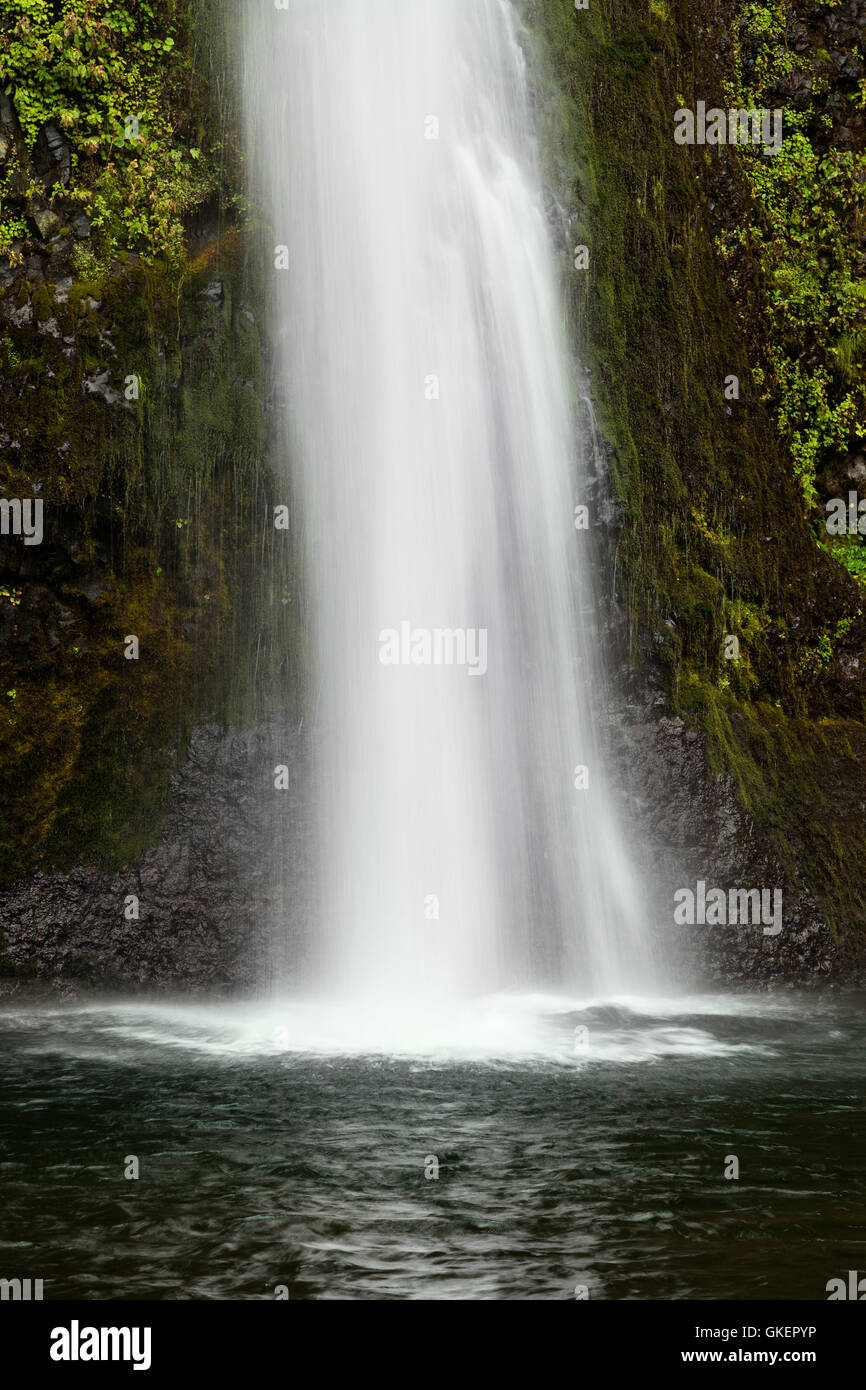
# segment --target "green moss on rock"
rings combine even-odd
[[[522,10],[535,46],[546,177],[568,220],[569,245],[588,244],[591,267],[582,273],[563,258],[570,331],[591,368],[597,416],[610,449],[611,477],[621,512],[614,559],[619,599],[625,607],[633,662],[656,670],[668,691],[668,706],[705,734],[713,773],[730,778],[740,803],[753,817],[793,877],[803,873],[834,928],[844,933],[859,916],[849,886],[866,872],[858,756],[864,751],[864,683],[858,666],[866,641],[859,587],[817,548],[803,512],[801,479],[785,421],[755,384],[767,359],[766,333],[751,336],[731,297],[731,278],[721,247],[718,163],[727,151],[686,149],[673,142],[674,110],[716,97],[707,73],[729,14],[698,0],[670,11],[633,0],[598,0],[578,12],[569,0],[527,0]],[[740,399],[726,400],[723,385],[732,374],[740,380]],[[739,660],[725,659],[727,637],[739,640]],[[741,206],[732,199],[727,215],[735,218]]]

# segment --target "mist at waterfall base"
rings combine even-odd
[[[608,792],[594,718],[601,699],[588,536],[574,529],[574,510],[585,494],[590,443],[577,427],[555,259],[536,166],[525,59],[511,6],[499,0],[327,0],[295,0],[284,14],[254,3],[241,13],[248,160],[270,233],[263,254],[274,259],[271,323],[277,376],[284,399],[284,483],[305,553],[305,616],[312,650],[307,715],[313,749],[311,796],[317,858],[315,891],[299,930],[278,915],[274,925],[275,988],[298,983],[358,1019],[358,1047],[386,1016],[395,1034],[398,1014],[423,1046],[435,1030],[446,1048],[464,1000],[505,992],[598,992],[642,988],[649,978],[648,932]],[[445,633],[457,660],[413,662],[424,634]]]

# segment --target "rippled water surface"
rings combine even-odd
[[[294,1298],[573,1298],[580,1283],[598,1298],[824,1298],[827,1279],[866,1266],[863,1088],[865,1031],[862,1000],[805,997],[583,1003],[540,998],[486,1001],[458,1011],[354,1014],[335,1005],[107,1005],[67,1008],[8,1008],[0,1014],[1,1277],[44,1278],[46,1298],[271,1298],[282,1283]],[[739,1158],[739,1180],[723,1178],[728,1154]],[[131,1154],[139,1159],[139,1180],[123,1178]]]

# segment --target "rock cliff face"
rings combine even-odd
[[[0,996],[43,991],[74,999],[80,992],[157,990],[215,994],[250,991],[284,968],[279,939],[289,933],[295,941],[294,965],[303,951],[305,895],[309,884],[303,733],[295,726],[274,717],[254,730],[202,724],[193,731],[183,767],[171,779],[171,804],[157,843],[131,864],[108,874],[92,864],[81,864],[69,871],[42,870],[0,892],[0,919],[5,937]],[[290,766],[289,787],[277,790],[274,785],[274,766]]]
[[[550,122],[551,178],[559,205],[574,209],[570,239],[593,247],[592,274],[566,280],[576,335],[592,368],[596,410],[606,441],[615,531],[598,508],[611,620],[604,639],[624,702],[613,713],[615,760],[645,822],[634,822],[634,846],[656,864],[663,882],[653,915],[669,939],[677,889],[780,888],[787,926],[776,940],[728,928],[684,928],[678,935],[700,977],[752,983],[863,979],[864,774],[864,629],[859,545],[830,561],[818,510],[813,522],[802,501],[810,477],[820,498],[841,464],[862,448],[862,313],[855,312],[862,265],[862,216],[832,191],[850,176],[862,190],[862,118],[857,77],[826,34],[855,32],[860,7],[786,4],[770,11],[737,3],[593,6],[577,26],[563,7],[527,1],[527,10],[544,35],[557,88],[568,95]],[[750,106],[783,105],[790,130],[799,132],[795,154],[774,183],[731,148],[675,146],[671,133],[676,109],[731,105],[734,91]],[[814,103],[797,128],[787,105],[795,61],[786,51],[786,33],[806,24]],[[734,375],[740,395],[726,400],[723,383]],[[832,307],[851,294],[851,320]],[[790,381],[804,384],[799,406]]]
[[[131,864],[108,874],[93,864],[81,864],[69,871],[41,870],[0,891],[0,920],[4,933],[0,997],[45,992],[72,999],[85,992],[176,991],[211,994],[247,993],[276,975],[288,980],[303,960],[311,886],[309,810],[304,793],[308,752],[302,730],[275,717],[254,730],[203,724],[193,731],[183,767],[171,777],[171,805],[156,844]],[[744,990],[866,985],[866,965],[854,942],[836,942],[808,883],[772,852],[766,836],[737,800],[731,777],[710,772],[704,737],[651,705],[618,710],[610,730],[610,754],[622,795],[622,812],[631,851],[647,888],[646,917],[672,987],[733,987]],[[764,934],[761,927],[676,926],[674,919],[675,893],[700,881],[710,887],[784,887],[784,923],[778,938]],[[281,762],[291,767],[289,790],[274,790],[273,768]]]
[[[0,539],[2,832],[0,836],[0,993],[151,989],[242,993],[288,963],[273,956],[273,924],[301,959],[309,885],[305,742],[298,698],[303,666],[302,616],[291,556],[271,518],[287,487],[275,475],[270,422],[279,402],[262,345],[266,298],[249,266],[261,263],[245,225],[206,201],[188,221],[186,263],[177,277],[128,249],[86,274],[93,230],[79,203],[67,197],[71,143],[53,120],[27,151],[12,101],[1,98],[0,166],[17,150],[28,176],[16,189],[27,233],[0,265],[0,484],[3,496],[41,498],[46,506],[43,545]],[[722,102],[726,73],[754,79],[757,43],[741,37],[742,4],[606,2],[576,14],[570,0],[523,0],[530,45],[535,45],[549,212],[555,226],[574,345],[588,363],[601,444],[589,502],[603,563],[603,637],[616,693],[608,713],[609,751],[635,856],[655,886],[646,910],[673,981],[752,988],[866,982],[864,904],[856,884],[866,880],[863,588],[814,541],[776,412],[778,402],[751,379],[769,341],[759,291],[770,271],[753,247],[728,264],[719,251],[726,232],[755,222],[754,196],[735,160],[675,148],[670,119],[681,98]],[[791,4],[785,32],[794,51],[815,53],[813,74],[792,73],[771,97],[796,108],[820,97],[814,118],[828,149],[862,151],[862,0],[836,5]],[[701,882],[716,888],[782,889],[784,930],[674,925],[674,895]],[[815,465],[818,500],[859,477],[860,440]],[[829,354],[818,323],[804,350],[817,370]],[[575,276],[570,253],[576,241],[591,246],[591,274]],[[740,402],[726,405],[720,385],[732,370],[744,385]],[[275,765],[290,766],[289,791],[274,790]],[[738,636],[742,659],[726,663],[725,636]],[[125,639],[138,634],[141,658],[126,660]]]
[[[780,856],[762,828],[738,801],[732,777],[711,772],[704,738],[680,718],[634,711],[618,722],[615,741],[622,785],[631,789],[627,810],[631,847],[649,889],[647,916],[672,985],[736,988],[743,991],[820,987],[862,987],[866,980],[866,963],[856,940],[836,941],[807,877]],[[699,882],[710,889],[780,889],[783,921],[778,936],[765,932],[763,923],[743,925],[678,925],[675,918],[676,895],[685,889],[697,894]]]
[[[254,268],[260,261],[233,213],[226,147],[211,145],[193,60],[192,26],[183,30],[187,49],[154,65],[139,146],[126,147],[119,94],[91,92],[93,141],[64,133],[59,113],[28,132],[39,104],[21,76],[0,103],[0,497],[41,507],[43,536],[32,546],[11,527],[0,538],[0,969],[4,989],[150,986],[196,988],[244,987],[258,972],[271,841],[262,829],[287,809],[268,804],[273,769],[264,780],[259,820],[248,788],[264,775],[260,754],[274,734],[269,710],[294,707],[297,684],[298,604],[288,537],[273,528],[273,507],[288,500],[275,480],[270,451],[267,359],[259,330],[266,309]],[[132,86],[149,67],[155,37],[147,32],[120,40],[95,6],[90,42]],[[14,46],[38,44],[37,27],[13,24]],[[157,22],[179,20],[180,4],[156,0]],[[170,255],[158,252],[161,217],[173,240]],[[139,919],[124,917],[125,899],[139,897]],[[88,149],[110,141],[112,150],[101,161]],[[196,140],[193,175],[182,166]],[[286,715],[286,741],[299,719]],[[160,159],[177,171],[162,180]]]

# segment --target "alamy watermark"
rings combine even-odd
[[[43,500],[39,498],[0,498],[0,534],[23,536],[24,544],[29,546],[41,544],[43,537]]]
[[[73,1319],[69,1327],[57,1326],[51,1332],[50,1358],[55,1361],[119,1361],[132,1362],[133,1371],[148,1370],[151,1365],[151,1351],[152,1329],[148,1327],[110,1327],[80,1326],[78,1319]]]
[[[385,629],[379,632],[379,660],[382,665],[449,666],[466,667],[469,675],[484,675],[487,670],[487,629],[441,628],[432,629],[416,627],[408,620],[403,620],[398,629]]]
[[[831,498],[825,504],[825,510],[828,514],[825,523],[826,532],[831,535],[848,534],[866,535],[866,498],[860,500],[856,489],[848,492],[847,504],[843,498]]]
[[[749,109],[739,108],[726,111],[720,108],[707,109],[705,101],[697,101],[695,112],[686,108],[679,108],[674,114],[674,139],[677,144],[718,145],[761,144],[766,155],[777,155],[782,147],[782,109]]]
[[[763,936],[777,936],[782,928],[783,893],[781,889],[760,889],[732,888],[728,891],[718,888],[707,889],[705,881],[698,880],[694,891],[688,888],[677,889],[674,894],[674,921],[676,925],[763,925]]]
[[[860,1277],[858,1270],[847,1270],[847,1284],[845,1279],[838,1277],[830,1279],[825,1286],[829,1301],[862,1301],[866,1300],[866,1277]]]
[[[44,1282],[42,1278],[33,1279],[29,1278],[22,1279],[18,1278],[0,1278],[0,1301],[43,1301],[43,1290]]]

